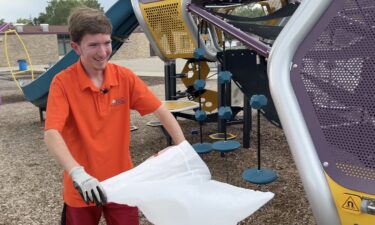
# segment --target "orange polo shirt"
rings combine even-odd
[[[151,92],[144,82],[131,71],[125,68],[109,63],[105,68],[103,85],[100,90],[94,86],[79,61],[58,74],[52,81],[48,98],[46,117],[45,130],[55,129],[60,132],[75,160],[85,168],[86,172],[95,177],[100,181],[104,180],[132,168],[133,166],[129,150],[130,138],[130,109],[137,110],[142,116],[154,112],[161,104],[160,100]],[[73,207],[83,207],[87,206],[75,189],[69,176],[65,170],[64,175],[64,189],[63,194],[65,203]]]

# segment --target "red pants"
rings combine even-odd
[[[107,225],[139,225],[138,213],[138,209],[135,207],[131,207],[124,205],[110,203],[103,206],[97,207],[96,206],[90,207],[85,207],[81,208],[71,207],[65,204],[64,207],[61,224],[64,225],[98,225],[98,224],[103,213]]]

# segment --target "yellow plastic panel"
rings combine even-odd
[[[206,61],[192,62],[186,61],[185,65],[182,71],[183,74],[188,74],[188,76],[183,78],[182,77],[182,81],[186,87],[192,86],[194,83],[199,77],[199,71],[200,73],[200,79],[205,81],[210,71],[210,69]],[[200,72],[199,69],[199,65],[200,67]]]
[[[204,93],[200,95],[202,104],[202,109],[206,111],[211,113],[216,110],[217,110],[218,106],[218,97],[217,99],[218,94],[216,91],[210,90],[206,90],[203,92]],[[199,97],[198,97],[194,99],[194,101],[199,102]]]
[[[194,50],[196,48],[191,35],[183,18],[181,11],[181,0],[166,0],[145,4],[139,3],[141,11],[146,24],[148,27],[158,47],[164,56],[169,59],[182,58],[192,58]]]
[[[375,225],[375,216],[364,213],[361,212],[361,204],[362,198],[368,198],[375,199],[375,196],[351,190],[348,189],[338,184],[334,181],[326,174],[327,180],[330,186],[331,191],[334,198],[335,202],[341,221],[342,225]]]
[[[169,111],[174,112],[180,112],[197,108],[199,107],[199,104],[193,101],[174,100],[165,100],[167,101],[162,101],[164,105]]]

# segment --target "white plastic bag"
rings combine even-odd
[[[187,141],[185,141],[180,144],[170,148],[160,155],[149,159],[133,169],[106,180],[101,183],[107,195],[108,201],[138,207],[150,222],[156,225],[234,225],[253,213],[272,198],[274,194],[270,192],[262,192],[245,189],[212,180],[210,172],[205,164]]]

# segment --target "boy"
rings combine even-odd
[[[97,225],[103,212],[107,224],[117,225],[123,224],[132,225],[138,225],[138,208],[110,203],[106,204],[105,194],[99,182],[127,170],[133,167],[129,150],[130,136],[130,109],[137,110],[142,116],[151,113],[155,114],[171,136],[176,145],[185,140],[181,129],[173,116],[161,103],[142,81],[131,70],[109,63],[108,61],[112,51],[111,42],[112,27],[107,17],[100,11],[84,7],[73,11],[69,18],[69,30],[71,37],[71,47],[81,57],[77,62],[58,74],[54,79],[51,85],[48,99],[45,129],[45,142],[49,150],[65,170],[64,175],[64,211],[62,220],[71,225]]]

